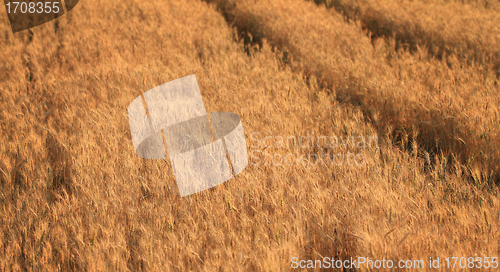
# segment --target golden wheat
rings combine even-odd
[[[490,1],[475,4],[445,1],[395,1],[391,0],[383,1],[359,0],[317,0],[314,2],[324,4],[335,9],[343,14],[350,20],[360,20],[364,28],[370,31],[374,38],[379,37],[395,38],[397,48],[408,48],[414,52],[418,48],[424,48],[431,54],[440,58],[450,54],[456,55],[462,63],[478,63],[483,65],[488,69],[495,70],[496,74],[500,77],[500,53],[499,49],[500,39],[500,16],[498,12],[500,4]]]
[[[218,5],[230,22],[238,26],[241,31],[248,31],[257,42],[263,38],[267,38],[289,55],[293,60],[290,65],[297,71],[316,76],[332,91],[337,93],[338,99],[348,101],[361,107],[380,131],[388,125],[393,127],[395,134],[418,133],[420,143],[430,152],[455,153],[461,162],[486,173],[493,171],[497,180],[500,151],[495,148],[500,137],[500,126],[498,120],[498,80],[493,72],[484,69],[480,66],[462,66],[455,55],[449,57],[446,62],[434,59],[424,51],[420,50],[414,54],[403,51],[394,51],[394,42],[381,40],[372,45],[371,41],[360,29],[359,25],[347,24],[338,13],[331,16],[325,9],[303,1],[275,1],[265,4],[260,1],[222,1]]]
[[[280,20],[271,26],[268,18],[258,14],[265,24],[260,48],[235,40],[236,34],[214,8],[197,0],[163,2],[86,0],[58,21],[16,34],[10,34],[6,17],[0,18],[0,33],[5,33],[5,40],[0,42],[2,73],[0,77],[0,253],[0,269],[6,271],[103,270],[132,271],[266,271],[289,270],[292,257],[306,258],[367,256],[371,258],[414,259],[432,256],[493,256],[498,254],[499,215],[498,186],[483,182],[486,172],[477,167],[472,174],[476,183],[466,180],[471,175],[458,160],[450,162],[446,155],[431,154],[429,161],[419,155],[428,151],[416,138],[392,138],[392,127],[383,127],[376,121],[390,116],[375,100],[372,121],[366,119],[366,109],[348,102],[366,96],[364,88],[354,88],[359,94],[335,89],[350,81],[363,82],[369,86],[391,80],[380,88],[420,84],[422,73],[432,62],[432,84],[441,81],[447,89],[455,76],[466,83],[463,93],[473,84],[483,87],[492,85],[479,70],[442,70],[447,66],[437,61],[410,62],[415,56],[394,53],[388,60],[390,48],[372,48],[359,27],[345,24],[340,16],[335,21],[326,10],[304,3],[283,7],[281,2],[262,4],[268,9],[275,9],[278,19],[287,14],[307,13],[285,22],[299,31],[275,37],[270,34],[286,30]],[[254,148],[251,134],[258,131],[262,136],[313,135],[334,135],[343,137],[378,136],[380,148],[364,148],[357,151],[368,159],[363,166],[256,165],[256,158],[234,179],[212,189],[184,198],[179,196],[169,161],[140,160],[134,153],[128,125],[127,107],[134,98],[153,87],[189,74],[196,74],[207,110],[236,112],[241,116],[249,149],[262,151],[265,147]],[[299,151],[306,154],[319,153],[318,147],[297,148],[278,148],[270,146],[265,152],[283,155]],[[336,43],[311,29],[321,18],[325,19],[323,26],[339,38]],[[401,87],[402,97],[391,105],[408,99],[409,92],[418,89]],[[393,65],[400,65],[408,79],[392,78],[398,69]],[[380,69],[367,81],[360,76],[370,69]],[[332,46],[318,47],[310,37],[325,38],[324,43]],[[472,103],[477,100],[468,97],[451,103]],[[344,75],[348,78],[334,86],[321,84],[335,82]],[[350,147],[341,147],[327,152],[347,152]],[[272,51],[278,42],[285,51]],[[396,140],[413,153],[393,144]],[[311,58],[305,53],[314,48]],[[407,67],[416,67],[413,75]],[[478,96],[479,104],[487,99]]]

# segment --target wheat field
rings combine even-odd
[[[499,62],[498,1],[383,0],[375,1],[238,0],[126,1],[84,0],[73,10],[57,20],[13,35],[6,13],[0,8],[0,271],[291,271],[292,258],[317,260],[326,257],[341,259],[364,257],[374,259],[425,260],[427,270],[429,257],[500,257],[500,173]],[[195,73],[207,112],[234,112],[240,116],[244,127],[250,162],[246,169],[232,180],[208,190],[180,198],[170,160],[145,160],[135,155],[126,110],[133,99],[156,86]],[[320,164],[315,160],[289,165],[272,160],[295,154],[356,154],[365,159],[362,164]],[[305,136],[335,136],[341,139],[377,139],[362,148],[356,145],[277,145],[275,139]],[[408,16],[418,10],[420,16]]]

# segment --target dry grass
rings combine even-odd
[[[291,257],[305,258],[367,256],[373,258],[426,259],[430,256],[499,256],[499,189],[488,175],[497,159],[497,128],[486,120],[498,123],[497,84],[493,75],[477,67],[453,68],[420,52],[416,55],[395,52],[389,43],[380,42],[374,47],[358,26],[346,24],[340,15],[335,17],[325,9],[303,1],[242,3],[225,10],[226,16],[236,18],[240,29],[251,30],[260,43],[259,48],[234,39],[237,35],[215,8],[196,0],[165,2],[86,0],[60,20],[14,35],[9,32],[6,17],[0,18],[0,50],[7,53],[0,56],[0,155],[0,269],[8,271],[32,270],[147,271],[273,271],[290,269]],[[153,87],[188,74],[196,74],[207,110],[235,112],[241,116],[250,152],[252,131],[265,135],[305,135],[307,131],[320,135],[353,136],[378,136],[380,147],[357,150],[368,159],[365,166],[295,166],[250,165],[235,179],[217,187],[186,198],[179,197],[170,162],[143,160],[135,155],[128,126],[127,107],[134,98]],[[448,127],[438,130],[444,119],[453,113],[458,120],[456,129],[469,148],[465,149],[450,144]],[[491,152],[476,164],[462,165],[463,159],[482,152]],[[420,134],[393,133],[399,124],[418,130]],[[440,134],[416,125],[416,119],[429,121]],[[270,147],[265,151],[284,155],[296,149]],[[437,147],[429,142],[432,136],[441,141]],[[465,108],[470,105],[483,109],[482,113]],[[318,152],[318,148],[305,148],[302,153]],[[347,152],[341,146],[328,152]],[[429,159],[422,155],[435,148]],[[350,86],[350,93],[339,88]],[[477,130],[466,134],[471,127]]]

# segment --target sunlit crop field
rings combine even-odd
[[[500,253],[500,181],[499,2],[489,1],[358,0],[316,1],[297,0],[149,1],[130,0],[120,1],[83,0],[76,8],[59,19],[13,35],[5,12],[0,9],[0,271],[290,271],[293,259],[356,258],[403,260],[424,260],[428,269],[428,257],[499,257]],[[242,118],[250,162],[246,169],[232,180],[208,190],[181,199],[169,160],[145,160],[135,155],[126,111],[132,99],[157,86],[193,73],[197,78],[207,112],[235,112]],[[340,140],[338,144],[279,145],[280,138],[309,136]],[[319,163],[314,154],[354,154],[363,159],[357,163]],[[292,154],[293,164],[278,160]],[[375,143],[360,144],[361,139],[376,139]],[[341,142],[352,138],[353,144]]]

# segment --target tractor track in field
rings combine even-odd
[[[466,178],[473,181],[472,173],[471,158],[475,159],[477,164],[489,174],[485,177],[489,183],[500,184],[500,173],[497,165],[499,151],[495,149],[492,155],[488,150],[489,141],[477,142],[474,133],[466,126],[460,126],[460,119],[452,116],[453,108],[447,113],[436,114],[435,109],[428,110],[429,105],[415,101],[407,101],[394,96],[385,97],[376,95],[377,90],[355,76],[348,77],[351,71],[345,72],[344,76],[331,72],[339,68],[325,65],[319,58],[305,56],[304,49],[299,46],[287,32],[276,28],[276,22],[287,16],[292,17],[296,14],[269,15],[248,9],[238,9],[238,4],[233,1],[226,0],[222,1],[206,1],[216,3],[215,7],[224,17],[228,25],[236,28],[241,39],[245,42],[247,54],[251,54],[250,49],[253,45],[261,45],[264,38],[282,52],[284,56],[283,64],[291,66],[295,71],[303,74],[307,78],[313,76],[320,79],[323,87],[328,90],[334,90],[337,100],[360,107],[365,115],[365,120],[377,128],[379,134],[384,135],[387,127],[392,127],[391,133],[394,140],[393,144],[411,153],[412,148],[408,139],[415,135],[420,148],[419,155],[423,158],[429,158],[433,165],[435,156],[443,155],[453,162],[456,158],[467,170]],[[290,59],[297,60],[296,65],[290,64]],[[410,103],[403,109],[401,103]],[[318,42],[318,48],[325,44]],[[391,72],[398,73],[394,67]]]

